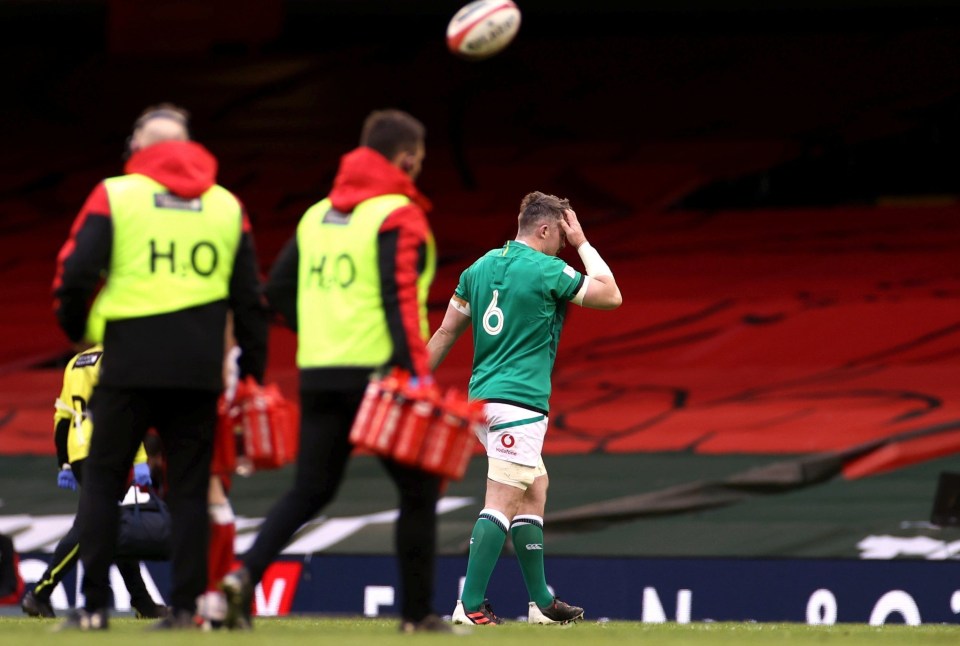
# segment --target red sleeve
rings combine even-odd
[[[76,248],[76,242],[77,236],[86,223],[89,216],[93,215],[110,218],[111,214],[109,200],[105,185],[102,181],[96,186],[87,199],[74,221],[68,238],[60,249],[57,258],[57,268],[53,283],[54,293],[62,285],[64,266],[68,258],[72,255]]]
[[[101,283],[102,272],[109,267],[112,244],[112,226],[109,202],[105,186],[101,183],[91,193],[73,224],[70,235],[58,254],[57,268],[53,283],[54,310],[60,326],[72,341],[79,341],[84,333],[90,303]]]
[[[242,228],[242,233],[248,234],[252,234],[252,226],[250,221],[248,212],[243,202],[238,198],[234,194],[234,198],[237,199],[239,205],[241,210]]]
[[[392,276],[380,276],[384,291],[384,304],[387,311],[388,325],[394,338],[394,361],[418,375],[424,376],[429,374],[426,344],[421,333],[420,306],[417,282],[426,259],[425,254],[430,232],[426,216],[418,206],[411,204],[396,210],[387,217],[380,229],[381,239],[389,240],[390,248],[381,247],[381,273],[391,271],[389,253],[393,251]]]

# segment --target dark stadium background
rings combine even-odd
[[[431,198],[442,268],[431,295],[431,318],[436,323],[464,265],[514,234],[514,214],[524,192],[536,189],[571,197],[589,235],[617,273],[627,304],[617,313],[574,312],[561,345],[547,462],[553,476],[547,526],[552,553],[570,555],[859,557],[857,542],[871,533],[955,540],[954,530],[927,527],[939,473],[958,468],[960,295],[960,162],[957,155],[960,64],[960,12],[953,2],[783,1],[523,1],[520,36],[503,54],[482,63],[462,62],[446,52],[443,35],[457,2],[377,2],[370,0],[0,1],[0,142],[0,279],[5,310],[0,329],[0,514],[71,513],[75,499],[55,489],[50,418],[62,366],[70,351],[50,312],[49,290],[56,252],[87,192],[102,178],[120,172],[123,142],[137,113],[148,104],[171,100],[192,110],[194,135],[220,157],[221,183],[237,193],[251,211],[262,268],[267,269],[303,211],[327,191],[339,156],[355,144],[362,118],[372,109],[391,105],[411,111],[428,126],[428,157],[420,185]],[[372,460],[359,459],[330,516],[381,512],[383,477]],[[237,482],[233,503],[242,516],[261,516],[290,477],[284,470]],[[269,378],[296,393],[292,336],[275,330]],[[442,517],[443,552],[462,553],[476,509],[469,507]],[[389,529],[377,525],[332,548],[336,552],[389,552]],[[446,384],[465,384],[470,351],[465,343],[438,373]],[[478,458],[450,495],[480,496],[484,467]]]

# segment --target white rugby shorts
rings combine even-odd
[[[541,454],[549,419],[543,414],[524,408],[503,403],[488,403],[483,406],[488,425],[478,427],[477,434],[489,457],[530,467],[537,467],[541,462]]]

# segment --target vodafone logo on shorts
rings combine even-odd
[[[516,438],[512,435],[508,433],[504,433],[499,438],[499,442],[495,449],[496,453],[505,454],[513,457],[517,456],[517,452],[511,449],[516,443]]]

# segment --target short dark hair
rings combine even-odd
[[[534,191],[526,195],[523,199],[520,206],[519,227],[519,232],[523,234],[531,233],[543,220],[557,221],[563,218],[564,211],[570,208],[569,200],[545,193]]]
[[[403,111],[395,109],[386,109],[372,112],[365,120],[361,134],[360,145],[372,148],[391,161],[400,152],[415,152],[425,139],[426,131],[424,126],[418,119]]]
[[[136,131],[142,128],[146,123],[155,118],[164,118],[173,120],[179,122],[187,132],[189,139],[189,129],[190,113],[185,109],[173,103],[166,102],[149,106],[143,110],[134,123],[133,130]]]

